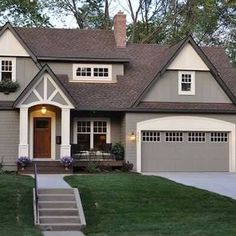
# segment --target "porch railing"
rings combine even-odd
[[[38,224],[39,224],[39,213],[38,198],[38,182],[37,169],[37,165],[35,162],[34,167],[34,189],[35,205],[35,223]]]

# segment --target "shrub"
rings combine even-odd
[[[112,151],[111,151],[114,156],[115,156],[116,160],[124,160],[124,148],[122,144],[118,143],[117,143],[112,147]]]
[[[99,164],[97,164],[94,162],[89,162],[87,167],[85,169],[86,172],[91,173],[97,173],[101,172],[101,170],[98,165]]]
[[[124,162],[122,167],[121,170],[125,172],[128,172],[132,170],[133,168],[133,163],[131,163],[128,161],[126,162]]]

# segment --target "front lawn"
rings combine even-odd
[[[90,236],[94,235],[99,236],[148,236],[152,235],[189,236],[236,236],[236,201],[230,199],[213,193],[181,185],[159,177],[135,175],[136,174],[97,174],[99,175],[69,176],[64,178],[74,187],[79,187],[86,219],[87,223],[87,227],[85,233]]]
[[[33,186],[33,179],[30,177],[14,175],[10,175],[2,174],[0,177],[0,236],[39,236],[43,235],[39,231],[34,228],[33,208],[32,190]]]

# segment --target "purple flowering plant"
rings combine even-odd
[[[31,161],[29,157],[25,156],[22,156],[18,158],[17,163],[18,166],[23,167],[27,166]]]
[[[65,167],[69,167],[73,162],[73,158],[69,156],[65,156],[63,157],[62,157],[60,161],[63,166]]]

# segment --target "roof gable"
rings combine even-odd
[[[73,99],[52,71],[48,65],[45,65],[42,69],[29,84],[16,100],[13,107],[29,107],[40,104],[48,104],[57,106],[62,108],[65,107],[74,108],[75,103]]]
[[[20,36],[16,31],[11,25],[10,23],[7,23],[1,28],[0,33],[0,55],[7,56],[18,56],[31,57],[35,63],[37,60],[35,56],[32,52],[30,48],[28,47]]]
[[[165,62],[161,68],[156,74],[156,75],[142,91],[137,98],[133,104],[132,107],[136,107],[142,100],[147,93],[153,86],[156,82],[168,69],[171,64],[176,58],[182,50],[187,44],[190,44],[201,59],[209,69],[212,75],[216,80],[220,86],[230,99],[233,103],[236,103],[236,98],[235,96],[228,87],[222,79],[219,74],[217,70],[203,51],[196,43],[190,34],[189,36],[185,38],[185,39],[174,45],[169,48],[169,54],[167,57]]]
[[[170,64],[167,69],[172,70],[194,70],[209,71],[209,69],[202,59],[195,50],[190,43],[187,43],[181,50],[177,56],[175,58]]]

